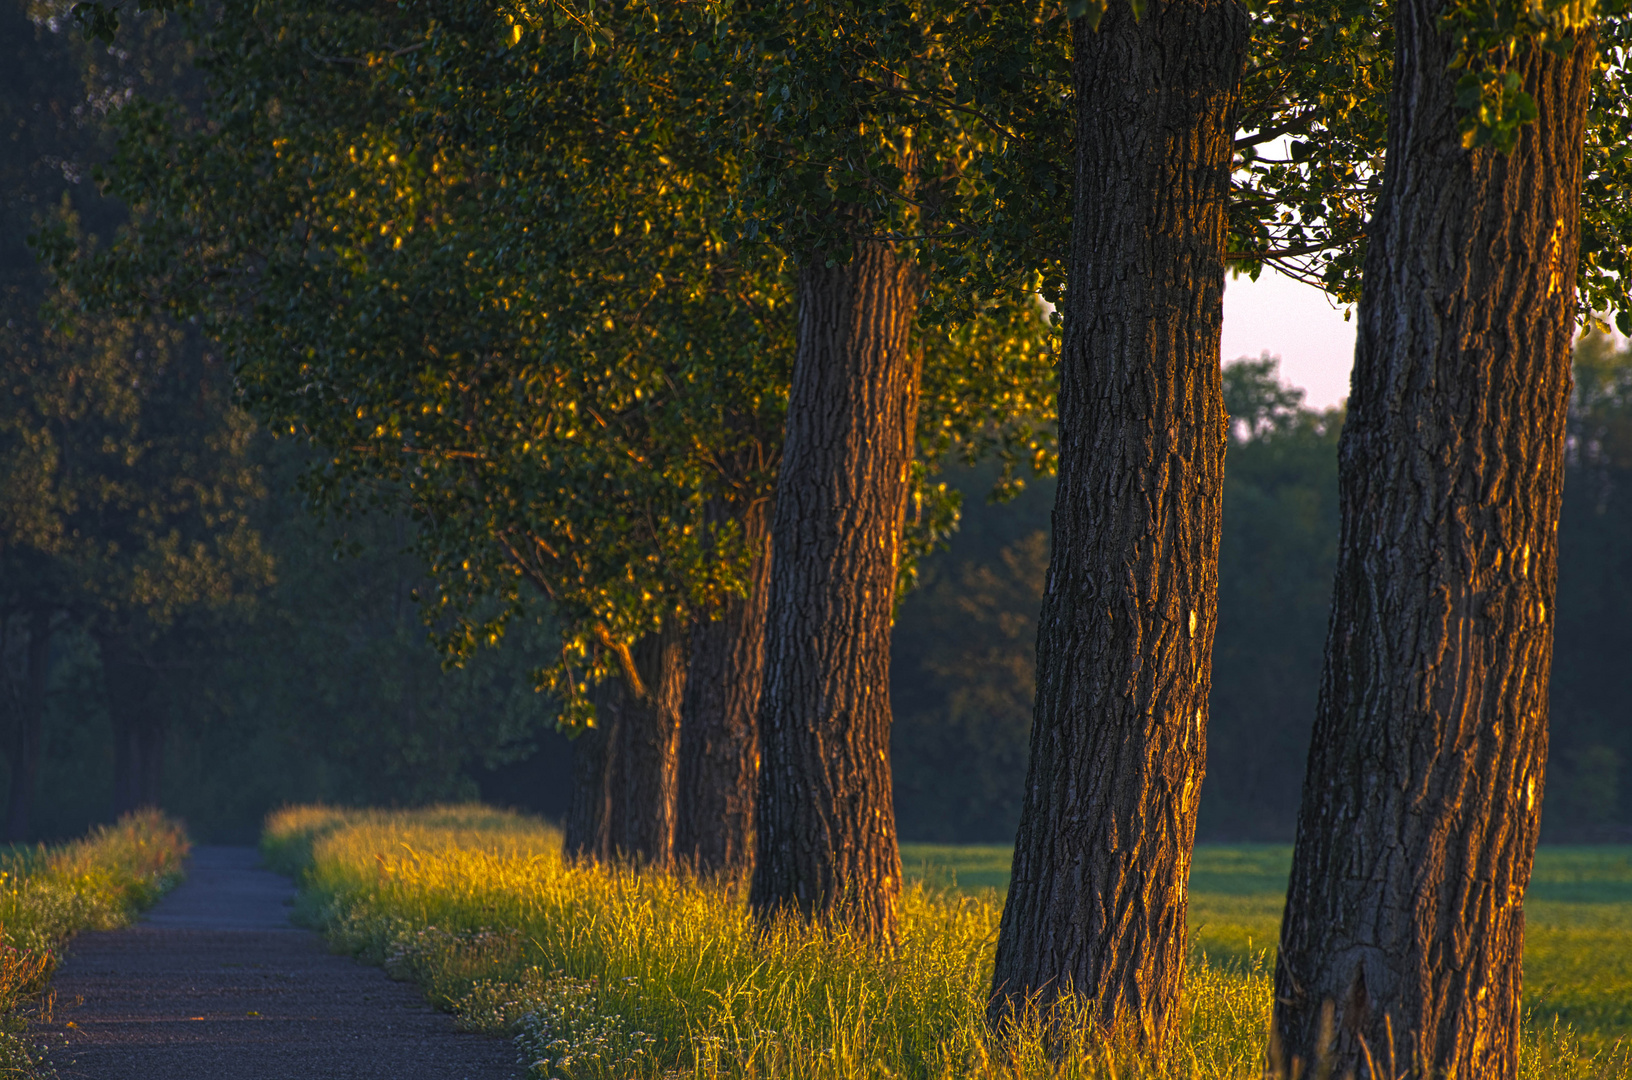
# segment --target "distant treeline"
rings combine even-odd
[[[1207,767],[1197,834],[1201,840],[1292,841],[1321,671],[1338,537],[1337,444],[1343,412],[1307,409],[1301,391],[1280,384],[1268,358],[1226,366],[1226,401],[1234,422],[1226,464],[1224,527]],[[1036,484],[1006,505],[981,502],[979,477],[967,477],[962,528],[925,570],[922,587],[905,599],[895,637],[894,677],[896,798],[902,837],[922,841],[1008,843],[1018,822],[1031,718],[1034,639],[1046,568],[1053,483]],[[1577,347],[1561,540],[1544,839],[1552,842],[1625,841],[1632,837],[1632,661],[1632,357],[1596,336]]]

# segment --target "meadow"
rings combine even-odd
[[[1193,949],[1187,997],[1177,1036],[1157,1059],[1102,1042],[1083,1024],[1070,1037],[1045,1039],[1036,1018],[997,1039],[981,1020],[1008,859],[1003,849],[908,846],[902,852],[908,875],[899,948],[887,955],[838,933],[788,924],[758,933],[736,888],[676,874],[564,862],[556,829],[536,820],[474,805],[414,811],[345,811],[319,807],[287,808],[269,818],[261,846],[270,864],[301,880],[300,918],[326,931],[333,945],[417,983],[464,1028],[512,1036],[532,1077],[543,1078],[952,1078],[993,1076],[1146,1080],[1244,1080],[1260,1076],[1276,920],[1290,852],[1280,847],[1202,848],[1192,881]],[[1544,851],[1532,892],[1523,1077],[1582,1080],[1632,1075],[1632,1020],[1625,1004],[1632,981],[1632,861],[1625,850]]]
[[[27,1020],[50,1011],[49,980],[57,965],[62,944],[80,931],[113,929],[127,924],[180,880],[189,842],[180,826],[154,811],[126,817],[115,825],[97,827],[81,840],[54,847],[18,845],[0,849],[0,1077],[36,1077],[36,1057],[26,1037]]]
[[[1555,1028],[1570,1042],[1609,1051],[1632,1035],[1632,847],[1540,847],[1526,900],[1525,1001],[1528,1028],[1534,1041]],[[1270,971],[1293,850],[1289,845],[1199,845],[1195,850],[1191,880],[1190,927],[1197,962],[1217,970]],[[1006,847],[902,845],[903,865],[908,879],[1000,902],[1009,872],[1010,849]]]

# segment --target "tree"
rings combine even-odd
[[[1503,5],[1494,31],[1482,6],[1401,0],[1394,7],[1397,46],[1385,186],[1369,232],[1353,388],[1340,445],[1342,527],[1332,618],[1276,973],[1273,1067],[1356,1076],[1512,1077],[1517,1075],[1523,905],[1541,810],[1571,334],[1575,318],[1583,144],[1597,52],[1580,7]]]
[[[1224,403],[1231,420],[1219,561],[1218,617],[1208,726],[1207,775],[1197,822],[1197,840],[1290,842],[1295,828],[1301,767],[1308,753],[1309,717],[1316,698],[1338,533],[1336,445],[1343,412],[1306,408],[1302,391],[1276,380],[1276,358],[1230,361],[1223,366]],[[945,843],[1009,843],[1019,820],[1034,699],[1036,619],[1046,577],[1053,485],[1044,483],[1005,506],[965,507],[948,553],[927,561],[923,585],[904,600],[894,636],[896,722],[892,738],[898,815],[904,839]],[[1561,620],[1572,618],[1561,594]]]
[[[820,0],[793,0],[745,13],[735,28],[735,54],[752,74],[740,129],[755,228],[788,253],[798,266],[798,328],[772,534],[773,554],[759,728],[762,760],[751,909],[762,922],[785,916],[844,924],[865,938],[887,943],[895,938],[900,877],[889,764],[889,634],[903,553],[925,358],[914,345],[913,330],[922,312],[975,309],[953,297],[1025,303],[1037,285],[1036,268],[985,256],[975,239],[995,232],[979,224],[998,198],[989,170],[1015,136],[982,102],[995,87],[996,116],[1047,114],[1048,83],[1028,84],[1023,63],[988,83],[989,55],[979,45],[999,32],[1037,33],[1059,23],[1035,4],[976,10],[930,2],[885,7]]]
[[[311,450],[292,440],[260,436],[251,449],[268,491],[252,510],[252,520],[277,568],[276,581],[258,595],[253,609],[196,646],[188,669],[166,674],[166,693],[181,697],[164,806],[209,828],[252,836],[267,809],[292,800],[408,805],[473,799],[484,772],[528,754],[550,717],[528,673],[537,650],[548,647],[553,633],[535,606],[511,627],[512,649],[483,650],[461,668],[444,671],[413,595],[427,584],[423,563],[413,552],[412,522],[385,512],[317,516],[294,485],[310,464]]]
[[[8,43],[17,42],[0,106],[14,152],[0,171],[5,240],[0,255],[0,462],[0,617],[28,626],[26,690],[11,738],[10,833],[28,834],[52,637],[71,624],[92,634],[111,656],[140,652],[158,664],[154,648],[190,622],[215,618],[265,581],[270,570],[245,510],[259,488],[256,472],[245,460],[250,425],[227,401],[220,367],[198,341],[169,324],[79,312],[75,292],[51,280],[23,241],[54,222],[61,258],[71,261],[114,227],[119,207],[96,194],[89,175],[109,142],[106,118],[140,93],[185,93],[186,49],[155,19],[138,20],[125,51],[88,49],[51,7],[7,3],[1,13]],[[163,742],[166,712],[145,693],[109,688],[119,750],[117,810],[156,802],[157,749]],[[113,664],[113,679],[132,668]]]
[[[1205,730],[1205,709],[1183,718],[1195,728],[1191,746],[1176,740],[1180,728],[1158,718],[1147,731],[1128,730],[1129,742],[1107,739],[1135,759],[1142,757],[1168,782],[1148,789],[1152,796],[1108,801],[1091,821],[1105,829],[1094,845],[1047,844],[1048,835],[1068,829],[1077,794],[1091,787],[1096,774],[1081,755],[1076,768],[1053,763],[1089,745],[1094,729],[1080,712],[1076,725],[1046,719],[1057,708],[1048,656],[1051,627],[1046,616],[1040,634],[1038,715],[1027,799],[1044,806],[1047,782],[1059,784],[1058,817],[1023,823],[1014,876],[1020,887],[1009,894],[1005,937],[1038,931],[1023,948],[1000,942],[993,1014],[1000,1016],[1034,991],[1048,999],[1068,982],[1097,1003],[1100,1021],[1159,1038],[1182,971],[1184,873],[1194,812],[1177,815],[1173,858],[1155,857],[1149,845],[1124,858],[1121,839],[1138,832],[1109,824],[1167,820],[1174,804],[1184,804],[1184,779],[1199,783],[1199,742]],[[1239,152],[1225,253],[1249,273],[1271,263],[1350,299],[1357,293],[1365,237],[1357,229],[1377,188],[1389,69],[1387,6],[1341,2],[1253,4],[1256,17],[1241,94]],[[1045,915],[1031,878],[1068,877],[1097,857],[1118,870],[1096,881],[1126,882],[1130,920],[1075,921],[1070,901]],[[1483,104],[1468,114],[1470,137],[1497,137],[1511,128],[1519,98],[1501,76],[1470,75],[1460,93]],[[1591,304],[1624,294],[1625,282],[1605,266],[1626,267],[1626,248],[1602,241],[1581,278]],[[1126,500],[1121,493],[1152,490],[1126,474],[1122,484],[1104,483],[1095,492],[1109,522],[1136,534],[1149,500]],[[1150,280],[1169,266],[1186,295],[1207,296],[1208,265],[1157,260],[1127,264],[1126,280]],[[1047,606],[1080,604],[1069,586],[1069,546],[1056,534]],[[1607,231],[1627,213],[1613,182],[1587,187],[1594,219]],[[1197,537],[1204,535],[1217,501],[1201,499],[1175,510],[1172,520]],[[1119,580],[1149,552],[1128,547],[1083,570]],[[1151,129],[1134,126],[1102,145],[1088,167],[1113,170],[1116,157],[1103,147],[1140,147]],[[1615,102],[1600,113],[1595,145],[1607,149],[1625,127],[1625,102]],[[1117,662],[1083,671],[1084,682],[1112,695],[1121,680]],[[1210,632],[1212,586],[1196,579],[1196,618],[1199,630]],[[1604,178],[1624,176],[1625,155],[1595,149]],[[1109,262],[1104,245],[1085,249],[1080,267],[1104,274]],[[1236,131],[1237,119],[1220,113],[1207,137],[1227,138]],[[1289,139],[1289,159],[1266,160],[1263,146],[1283,136]],[[1094,20],[1122,10],[1120,5],[1085,3],[1076,8]],[[1073,491],[1062,448],[1061,506],[1085,493]],[[1097,414],[1112,418],[1125,403],[1136,418],[1143,401],[1114,401]],[[1062,382],[1061,432],[1076,423]],[[1072,969],[1078,964],[1118,976],[1101,983]],[[1166,431],[1172,441],[1203,437],[1176,424]],[[1086,116],[1105,105],[1078,94],[1076,105]],[[1192,564],[1210,578],[1214,556],[1199,554]],[[1137,305],[1110,318],[1140,317]],[[1155,928],[1151,934],[1128,933],[1129,925]],[[1163,569],[1178,571],[1180,562],[1156,560]],[[1162,639],[1143,635],[1140,647],[1152,647]],[[1163,224],[1182,231],[1189,222]],[[1152,747],[1150,734],[1168,745]],[[1144,897],[1164,898],[1148,907]]]
[[[6,755],[12,767],[5,819],[5,839],[14,843],[26,841],[32,835],[32,818],[39,767],[48,684],[52,639],[56,632],[53,613],[41,606],[27,612],[26,622],[18,619],[26,636],[21,649],[23,656],[21,678],[13,677],[9,636],[15,622],[8,612],[0,622],[0,658],[7,664],[3,686],[10,739]]]
[[[53,636],[62,627],[61,582],[54,579],[57,566],[35,554],[56,545],[61,524],[52,480],[58,465],[51,438],[14,396],[8,396],[0,422],[0,615],[0,682],[5,702],[7,753],[12,773],[5,827],[6,839],[17,841],[29,838]],[[75,185],[96,142],[94,128],[73,123],[73,112],[87,88],[72,43],[31,18],[25,4],[0,6],[0,22],[8,46],[0,112],[12,150],[0,166],[3,218],[0,222],[0,301],[7,339],[34,325],[47,285],[26,242],[27,235]]]
[[[1155,1044],[1164,1037],[1180,988],[1185,957],[1185,885],[1205,755],[1204,725],[1216,608],[1217,555],[1226,428],[1218,361],[1233,123],[1248,40],[1246,12],[1233,2],[1148,3],[1141,18],[1121,4],[1075,24],[1077,178],[1060,390],[1060,474],[1049,577],[1038,634],[1038,692],[1026,791],[993,979],[992,1015],[999,1020],[1026,1003],[1077,994],[1096,1006],[1099,1023]]]
[[[681,712],[681,733],[676,783],[675,860],[701,872],[740,875],[751,866],[759,753],[757,713],[763,675],[764,631],[770,568],[769,498],[757,498],[741,509],[739,520],[753,554],[743,596],[726,596],[714,617],[696,620],[691,631],[691,655]],[[717,517],[729,511],[716,503],[707,511]]]
[[[540,672],[574,728],[588,726],[595,684],[617,676],[624,688],[599,703],[629,722],[674,712],[633,707],[651,682],[635,663],[642,639],[696,622],[694,663],[748,665],[730,675],[721,783],[751,776],[752,742],[745,734],[760,606],[748,586],[763,579],[765,509],[779,459],[793,308],[783,257],[767,245],[742,242],[734,157],[706,134],[734,104],[736,91],[697,45],[722,38],[693,5],[657,12],[637,3],[601,12],[613,38],[594,45],[519,10],[500,22],[486,5],[336,15],[326,6],[229,7],[198,31],[215,91],[206,107],[211,127],[158,108],[129,114],[113,184],[136,208],[137,225],[99,283],[128,302],[133,293],[201,319],[234,355],[254,409],[276,430],[299,431],[325,448],[328,462],[310,486],[321,499],[385,498],[411,512],[437,585],[427,607],[456,656],[496,636],[529,588],[547,596],[564,637],[557,658]],[[1039,377],[1042,321],[1031,311],[1019,321],[987,320],[1025,331],[958,387],[925,445],[1027,446],[1042,437],[1005,413],[1017,399],[1000,384]],[[626,785],[597,771],[608,734],[585,744],[586,784],[599,785],[571,831],[591,848],[608,783],[647,797],[653,818],[667,815],[674,760]],[[908,470],[929,525],[944,524],[947,493],[927,483],[928,465]],[[719,851],[745,851],[749,820],[741,813],[712,823],[733,836]],[[957,340],[927,336],[926,355],[962,356]]]
[[[195,28],[215,90],[206,107],[214,128],[157,105],[123,118],[127,141],[111,175],[136,209],[138,226],[99,284],[201,319],[232,353],[254,409],[277,430],[300,431],[330,453],[309,489],[323,502],[380,499],[405,507],[437,584],[429,609],[455,657],[500,634],[530,585],[549,598],[564,636],[557,660],[542,664],[541,679],[576,728],[591,723],[590,686],[615,672],[625,680],[629,707],[642,696],[632,653],[641,637],[719,606],[753,563],[752,544],[733,520],[763,498],[775,466],[780,408],[776,260],[741,260],[717,234],[726,212],[716,174],[730,161],[698,158],[675,125],[697,114],[692,89],[630,47],[580,50],[572,36],[497,23],[488,8],[350,14],[292,4],[253,12],[233,6]],[[655,820],[673,815],[674,754],[622,758],[657,771],[628,781]],[[667,859],[666,826],[613,844]],[[623,708],[625,735],[661,712]],[[240,178],[251,175],[276,202],[250,197]],[[712,524],[698,519],[708,503],[729,511]],[[329,62],[376,51],[378,65]],[[378,52],[385,40],[416,42],[407,52]],[[172,184],[178,168],[198,181],[190,189]],[[509,241],[518,220],[529,244]]]

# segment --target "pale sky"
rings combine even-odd
[[[1305,390],[1307,407],[1321,409],[1337,404],[1348,397],[1355,338],[1355,315],[1345,322],[1342,308],[1334,307],[1323,292],[1266,268],[1256,283],[1244,277],[1226,279],[1221,351],[1225,363],[1244,356],[1254,358],[1266,351],[1281,358],[1280,380]]]

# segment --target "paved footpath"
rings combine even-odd
[[[381,970],[329,953],[318,934],[290,926],[288,915],[295,891],[287,880],[259,867],[253,848],[195,847],[185,880],[134,927],[75,938],[53,982],[57,1000],[53,1024],[33,1028],[50,1045],[50,1060],[63,1080],[514,1080],[520,1074],[513,1045],[507,1040],[455,1032],[450,1018],[431,1009],[411,985],[390,981]]]

